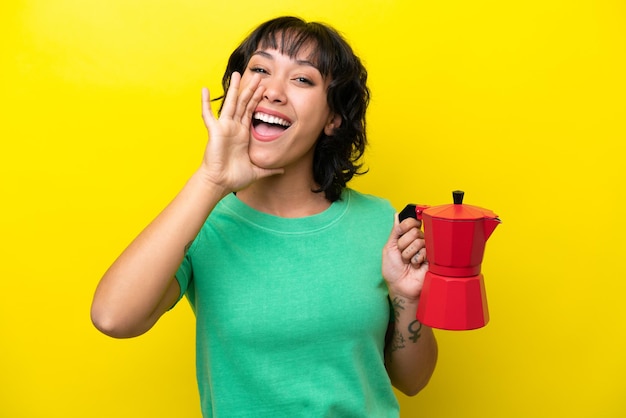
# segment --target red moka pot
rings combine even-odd
[[[489,320],[489,316],[484,281],[481,269],[486,242],[494,230],[501,222],[497,215],[489,210],[461,203],[465,194],[461,191],[453,191],[454,204],[438,206],[410,205],[401,213],[401,217],[411,216],[422,220],[424,231],[429,270],[426,274],[416,318],[422,323],[435,328],[449,330],[468,330],[480,328],[486,325]]]

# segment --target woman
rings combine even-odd
[[[414,320],[427,263],[420,221],[410,218],[400,223],[388,201],[351,190],[345,185],[360,169],[358,162],[366,146],[365,113],[369,98],[366,70],[342,37],[331,27],[285,16],[262,23],[231,55],[223,80],[225,95],[218,119],[211,113],[209,91],[202,89],[203,119],[210,135],[202,163],[173,201],[126,249],[103,276],[92,303],[92,321],[103,333],[120,338],[137,336],[147,331],[185,294],[196,314],[197,375],[204,417],[256,416],[266,417],[398,417],[398,405],[390,385],[413,396],[427,384],[436,364],[437,346],[432,330]]]

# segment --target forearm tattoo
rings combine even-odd
[[[408,329],[410,335],[409,339],[415,343],[417,342],[421,335],[420,333],[422,326],[421,322],[417,321],[419,320],[415,320],[409,324]]]
[[[399,319],[401,312],[405,309],[403,305],[404,305],[405,301],[404,300],[397,297],[395,297],[392,302],[393,312],[393,319],[394,323],[400,322],[399,321]]]
[[[406,329],[408,333],[407,338],[399,327],[401,313],[405,310],[405,300],[401,298],[396,297],[390,302],[392,303],[393,317],[393,330],[388,346],[390,353],[406,347],[407,339],[415,343],[417,343],[421,335],[422,324],[417,319],[411,322]]]

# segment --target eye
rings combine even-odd
[[[267,74],[267,72],[264,68],[256,66],[252,66],[254,67],[250,67],[249,70],[253,72],[263,74]]]
[[[308,85],[314,85],[313,81],[305,77],[301,76],[299,77],[297,77],[293,79],[299,83],[300,83]]]

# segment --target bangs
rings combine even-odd
[[[302,28],[276,28],[261,35],[258,45],[259,49],[275,49],[281,53],[295,59],[302,50],[308,48],[310,52],[306,60],[311,62],[318,70],[324,78],[332,75],[332,60],[328,58],[332,56],[333,47],[328,41],[321,30],[311,23]]]

